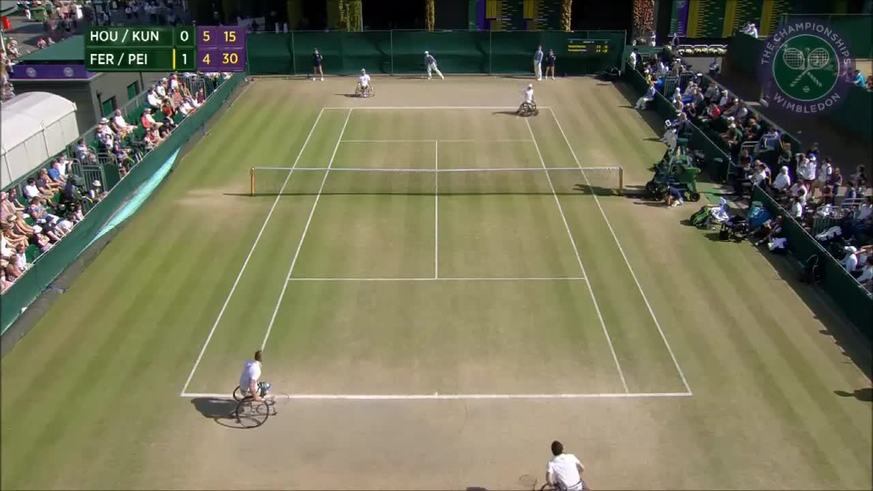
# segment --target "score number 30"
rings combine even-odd
[[[239,63],[239,57],[238,53],[232,52],[222,52],[221,55],[221,65],[233,65]],[[201,60],[203,64],[211,66],[212,64],[211,53],[206,53]]]

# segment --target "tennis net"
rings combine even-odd
[[[381,194],[424,195],[515,194],[593,194],[610,195],[623,193],[623,169],[619,166],[604,167],[518,168],[422,169],[418,168],[327,168],[251,167],[250,195]]]

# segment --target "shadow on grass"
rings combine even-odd
[[[819,286],[811,285],[800,280],[801,272],[801,267],[797,259],[790,255],[777,255],[770,253],[764,248],[756,248],[765,257],[779,275],[795,292],[803,301],[825,328],[817,331],[821,334],[830,337],[840,349],[844,356],[850,359],[869,379],[873,377],[873,352],[870,340],[847,318],[843,315],[824,291]]]
[[[511,116],[516,117],[520,117],[520,115],[516,112],[518,111],[494,111],[496,112],[492,112],[492,114],[497,115]]]
[[[854,397],[858,400],[864,402],[873,402],[873,388],[865,388],[861,389],[857,389],[852,392],[850,392],[839,390],[835,390],[834,393],[839,396],[844,397]]]

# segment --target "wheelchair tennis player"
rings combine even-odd
[[[269,383],[260,380],[262,372],[262,350],[255,351],[254,360],[247,360],[244,365],[239,382],[240,389],[244,398],[250,398],[255,401],[261,401],[269,394],[271,387]]]
[[[355,91],[355,95],[359,97],[370,97],[374,95],[371,79],[369,74],[367,74],[365,69],[361,69],[361,74],[358,78],[358,80]]]
[[[523,93],[523,101],[517,111],[517,115],[524,116],[537,115],[538,111],[535,100],[533,85],[529,84]]]

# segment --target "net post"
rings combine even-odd
[[[254,196],[255,192],[255,168],[253,167],[251,168],[250,169],[250,196]]]
[[[618,166],[619,172],[619,195],[624,195],[623,182],[623,168],[622,166]]]

